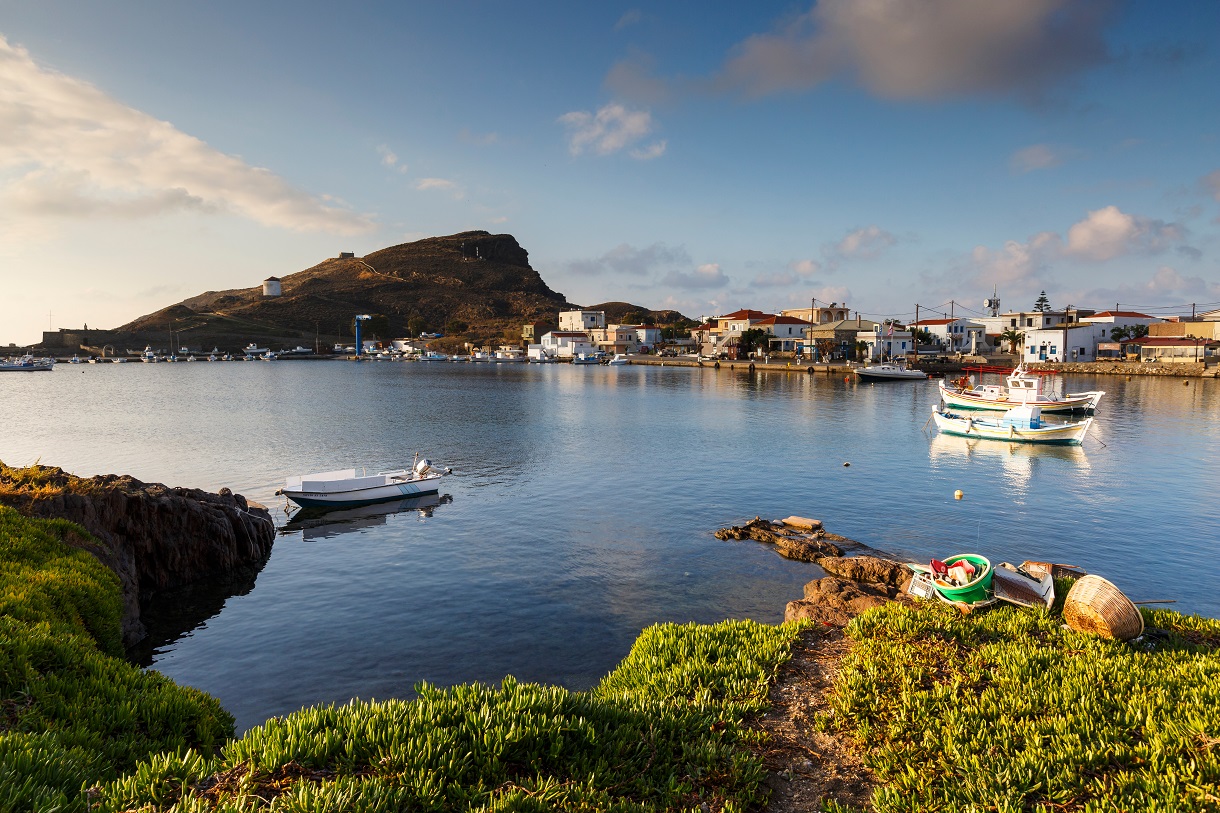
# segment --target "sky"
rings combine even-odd
[[[1004,309],[1029,309],[1044,289],[1053,307],[1129,308],[1161,315],[1220,306],[1220,3],[1203,0],[1162,3],[1109,0],[822,0],[800,3],[663,2],[645,5],[555,2],[181,2],[0,0],[0,342],[33,343],[47,327],[113,327],[205,290],[250,287],[350,250],[360,255],[411,240],[475,229],[515,235],[548,285],[580,305],[620,299],[693,316],[843,301],[867,317],[978,313],[994,288]]]

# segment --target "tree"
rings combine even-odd
[[[837,344],[835,340],[831,338],[820,338],[815,341],[815,346],[817,350],[819,360],[824,361],[828,360],[830,356],[834,353],[837,348]]]
[[[414,315],[409,318],[407,323],[408,329],[408,334],[412,337],[418,337],[421,333],[425,332],[426,326],[426,322],[422,316]]]
[[[929,330],[922,328],[915,328],[913,332],[913,338],[917,346],[918,345],[925,345],[932,344],[934,340],[934,336]]]
[[[1013,354],[1017,354],[1017,344],[1023,341],[1025,335],[1021,332],[1012,327],[1008,328],[999,335],[999,339],[1003,342],[1008,342],[1009,346],[1009,352]]]
[[[1133,325],[1129,326],[1117,327],[1111,329],[1110,334],[1111,341],[1120,342],[1129,339],[1135,339],[1142,338],[1148,335],[1148,329],[1146,325]]]
[[[869,345],[866,341],[860,340],[855,341],[856,361],[863,361],[868,351]]]
[[[737,342],[738,358],[744,358],[753,354],[757,350],[767,351],[769,344],[770,334],[765,330],[758,328],[751,328],[742,332]]]
[[[1033,310],[1037,312],[1046,312],[1051,310],[1050,303],[1045,291],[1043,290],[1033,306]]]
[[[468,324],[466,322],[456,319],[451,319],[446,325],[446,332],[449,334],[460,334],[466,332],[468,328]]]

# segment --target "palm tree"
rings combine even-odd
[[[1010,354],[1015,354],[1018,352],[1016,348],[1018,343],[1024,340],[1024,333],[1011,327],[999,334],[999,339],[1009,343],[1009,350]]]

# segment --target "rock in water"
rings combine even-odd
[[[900,586],[911,576],[910,571],[898,562],[870,556],[857,556],[848,558],[823,558],[816,561],[828,574],[853,581],[894,586]]]

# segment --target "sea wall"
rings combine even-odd
[[[124,603],[122,623],[123,642],[129,646],[143,638],[146,632],[140,617],[141,596],[266,561],[276,534],[269,511],[224,488],[218,493],[146,483],[129,476],[105,475],[81,479],[52,466],[11,469],[0,465],[0,503],[7,504],[29,516],[66,519],[85,527],[100,543],[79,543],[116,573],[122,585]]]
[[[1167,376],[1180,377],[1215,377],[1219,370],[1202,363],[1151,363],[1116,361],[1099,361],[1070,363],[1044,362],[1027,365],[1032,369],[1053,370],[1066,373],[1114,375]]]

